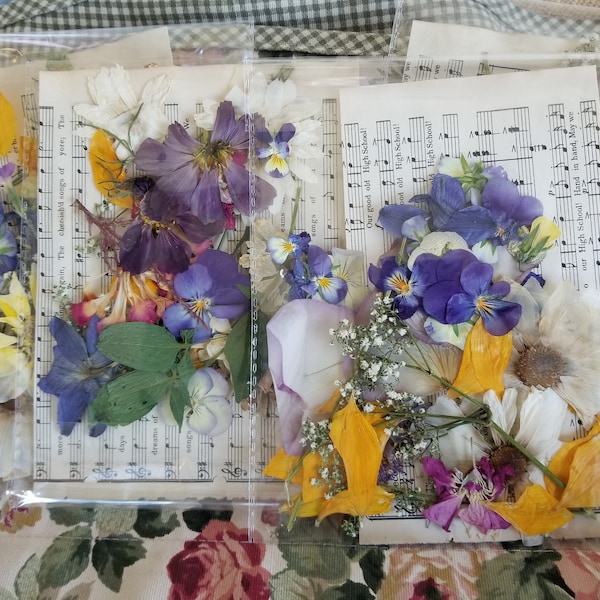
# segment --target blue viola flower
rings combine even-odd
[[[291,234],[287,239],[282,237],[276,236],[271,237],[267,242],[267,247],[271,255],[273,261],[278,264],[283,264],[292,255],[298,258],[307,253],[311,239],[310,235],[305,232],[298,234]]]
[[[410,202],[426,204],[431,214],[434,231],[453,231],[462,236],[470,247],[480,242],[494,237],[498,228],[496,222],[488,209],[483,206],[468,205],[467,198],[462,186],[456,178],[442,174],[438,174],[434,177],[430,194],[418,195],[412,198]]]
[[[415,269],[411,272],[406,265],[398,264],[394,257],[387,257],[381,261],[381,267],[370,265],[368,272],[369,279],[378,290],[393,292],[393,307],[400,319],[408,319],[418,310],[425,287],[426,278],[421,277],[420,265],[415,262]]]
[[[482,206],[488,210],[496,225],[496,230],[493,241],[499,245],[505,245],[512,241],[520,241],[519,229],[524,226],[529,228],[535,218],[543,215],[543,204],[533,196],[521,196],[517,185],[508,179],[499,177],[489,180],[482,191]]]
[[[271,176],[275,178],[281,178],[291,173],[287,160],[290,154],[290,149],[288,143],[294,136],[296,132],[295,126],[290,123],[284,123],[274,138],[267,128],[263,127],[256,131],[256,138],[258,145],[256,152],[257,157],[261,159],[268,159],[265,165],[265,171]]]
[[[301,285],[301,289],[310,297],[314,297],[318,294],[322,299],[331,304],[336,304],[342,301],[345,297],[348,291],[348,286],[346,281],[342,278],[333,275],[332,269],[333,267],[331,258],[324,250],[317,246],[311,246],[308,250],[307,256],[308,280],[306,283]]]
[[[428,213],[419,207],[409,204],[398,204],[396,205],[389,205],[382,207],[379,213],[379,222],[386,232],[396,238],[406,238],[410,240],[420,242],[430,231],[428,224]]]
[[[250,276],[239,273],[235,258],[226,252],[215,250],[207,250],[185,271],[176,275],[173,282],[174,289],[180,301],[168,307],[163,316],[163,321],[167,329],[179,339],[183,330],[195,330],[193,342],[197,343],[208,340],[213,334],[211,318],[237,319],[249,310],[250,302],[241,288],[250,288]]]
[[[55,316],[50,320],[49,329],[56,342],[53,349],[54,359],[50,370],[46,376],[40,379],[38,385],[42,391],[58,396],[58,413],[57,418],[61,435],[69,436],[87,408],[94,400],[103,386],[115,376],[117,367],[109,358],[97,350],[98,334],[96,317],[89,323],[85,341],[69,323]],[[107,427],[103,424],[96,424],[90,431],[90,435],[99,436]]]
[[[492,335],[503,335],[514,328],[521,316],[521,306],[516,303],[503,300],[510,290],[510,283],[503,281],[492,283],[493,266],[478,261],[474,255],[464,250],[452,250],[440,257],[426,253],[418,257],[414,264],[426,275],[424,280],[423,307],[426,313],[441,323],[450,324],[457,324],[469,321],[473,316],[478,315],[483,319],[485,329]]]

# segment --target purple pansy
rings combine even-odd
[[[517,185],[507,178],[497,177],[489,180],[484,187],[482,194],[482,204],[489,212],[496,223],[497,229],[494,242],[500,245],[505,245],[510,241],[519,240],[519,228],[523,226],[529,227],[535,218],[543,215],[543,204],[533,196],[521,196]]]
[[[299,234],[291,234],[287,239],[282,237],[274,236],[267,241],[267,247],[271,255],[273,261],[278,264],[284,264],[291,255],[298,258],[307,253],[311,239],[311,237],[306,231]]]
[[[381,208],[379,215],[379,222],[385,231],[396,238],[405,238],[415,241],[419,241],[430,232],[428,224],[428,216],[427,212],[416,206],[409,204],[399,204],[395,205],[387,205]]]
[[[424,274],[423,283],[426,288],[423,293],[423,308],[426,313],[441,323],[456,324],[468,321],[475,315],[479,315],[483,320],[485,329],[492,335],[503,335],[514,328],[520,319],[522,307],[517,303],[502,300],[510,291],[510,285],[504,281],[492,283],[493,269],[489,264],[479,262],[473,254],[464,250],[452,250],[440,257],[430,254],[423,254],[416,259],[414,267]]]
[[[438,231],[454,231],[463,237],[469,246],[494,237],[497,230],[497,225],[489,210],[482,206],[468,205],[466,195],[461,184],[456,178],[442,174],[437,174],[433,179],[432,188],[429,194],[415,196],[410,201],[414,203],[423,203],[427,205],[431,214],[434,229]]]
[[[280,178],[289,174],[290,170],[286,159],[289,157],[290,151],[288,143],[296,133],[296,129],[294,125],[290,123],[284,123],[274,138],[267,128],[263,127],[256,131],[256,138],[258,146],[256,153],[257,157],[261,159],[268,159],[265,165],[265,171],[271,176],[275,178]]]
[[[202,129],[199,141],[191,137],[183,125],[176,123],[170,124],[165,140],[161,142],[149,138],[142,143],[136,154],[135,163],[137,168],[156,178],[158,187],[181,200],[190,212],[206,224],[223,221],[226,217],[222,203],[232,203],[240,214],[249,215],[251,211],[249,193],[249,174],[244,165],[247,159],[249,139],[244,115],[236,120],[232,102],[226,101],[219,104],[212,133]],[[262,179],[256,178],[255,184],[256,196],[254,208],[259,211],[267,207],[276,195],[275,189]]]
[[[426,456],[422,460],[423,467],[428,476],[433,480],[439,501],[433,504],[423,511],[423,516],[429,520],[441,526],[445,531],[449,531],[452,520],[457,516],[462,520],[477,527],[481,532],[486,533],[490,530],[507,528],[511,525],[497,514],[480,503],[495,500],[504,491],[507,480],[515,474],[513,467],[506,465],[498,469],[493,466],[488,458],[484,456],[465,476],[458,470],[448,470],[441,460]],[[466,500],[467,506],[462,505]]]
[[[97,350],[98,334],[97,324],[98,318],[94,317],[88,326],[85,341],[70,324],[55,316],[50,320],[49,329],[56,342],[53,349],[54,357],[51,369],[45,377],[41,378],[38,384],[41,390],[58,397],[58,414],[57,418],[61,434],[66,436],[70,435],[74,427],[80,420],[87,407],[93,402],[100,390],[116,373],[116,367],[109,358]],[[105,430],[105,424],[96,424],[90,431],[90,435],[97,436]]]
[[[219,222],[206,225],[188,211],[170,194],[154,186],[147,191],[140,205],[140,213],[123,235],[120,244],[119,260],[122,269],[137,275],[154,267],[164,273],[175,274],[185,270],[189,264],[192,251],[190,243],[200,244],[208,240],[222,229],[224,222]]]
[[[239,273],[235,258],[229,254],[218,250],[207,250],[185,271],[176,275],[173,284],[180,301],[168,307],[163,316],[164,325],[174,336],[180,337],[182,330],[194,330],[194,343],[202,342],[210,338],[213,333],[210,323],[211,318],[237,319],[249,310],[249,301],[241,288],[249,288],[250,284],[249,276]]]
[[[420,276],[421,272],[420,265],[416,263],[412,273],[406,265],[398,264],[395,257],[387,257],[381,260],[381,266],[377,267],[371,264],[368,271],[369,279],[378,290],[385,291],[391,291],[393,295],[393,307],[400,319],[408,319],[416,312],[420,305],[420,300],[425,290],[423,283],[424,279]]]
[[[308,297],[314,297],[318,295],[327,302],[332,304],[336,304],[342,301],[346,296],[348,289],[347,282],[342,278],[333,275],[332,270],[332,262],[331,258],[324,250],[317,246],[309,246],[307,254],[307,262],[305,264],[309,272],[306,277],[307,281],[301,285],[302,290],[306,293]]]

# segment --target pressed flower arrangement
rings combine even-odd
[[[561,236],[557,225],[544,216],[540,200],[522,194],[500,165],[470,164],[464,157],[441,159],[429,193],[415,196],[407,204],[387,205],[379,212],[379,224],[393,240],[391,247],[368,271],[369,286],[360,290],[360,273],[353,280],[336,260],[313,268],[317,252],[303,233],[271,238],[265,242],[275,264],[286,264],[281,277],[287,283],[289,303],[278,310],[267,325],[269,361],[278,403],[283,445],[264,471],[267,475],[284,480],[289,500],[283,506],[290,528],[298,517],[316,517],[317,523],[332,514],[344,515],[343,528],[356,536],[361,518],[393,511],[405,514],[418,514],[449,532],[457,518],[482,535],[512,526],[523,535],[547,534],[567,524],[576,513],[599,506],[597,434],[600,399],[598,383],[600,321],[597,312],[568,281],[551,287],[534,271]],[[348,303],[346,292],[352,286],[360,302]],[[300,359],[296,340],[311,347]],[[566,423],[576,418],[581,427],[568,429]],[[264,287],[258,276],[259,306]],[[335,274],[345,272],[338,284]]]
[[[299,105],[289,73],[280,72],[270,80],[258,75],[250,95],[234,86],[221,101],[197,98],[197,112],[179,120],[169,121],[163,109],[173,84],[169,73],[149,74],[139,94],[135,92],[128,71],[117,65],[90,76],[87,85],[90,101],[73,107],[79,121],[77,133],[86,137],[92,178],[104,201],[93,209],[76,199],[74,208],[86,217],[90,234],[87,251],[101,255],[102,269],[112,276],[107,287],[101,275],[89,278],[78,301],[64,300],[65,317],[53,316],[48,325],[54,341],[52,365],[39,381],[39,389],[58,398],[57,420],[61,435],[68,437],[86,414],[90,436],[101,436],[109,426],[130,425],[157,407],[166,424],[186,424],[197,433],[216,437],[229,429],[233,418],[233,403],[249,398],[250,346],[250,280],[246,250],[252,212],[273,209],[304,180],[316,177],[304,164],[304,160],[318,155],[315,133],[320,124],[312,116],[311,107]],[[255,132],[255,174],[250,172],[251,131]]]

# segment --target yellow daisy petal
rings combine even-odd
[[[520,532],[526,535],[539,535],[549,533],[563,526],[573,518],[574,514],[564,508],[560,507],[558,501],[541,486],[536,484],[527,487],[516,503],[502,502],[488,502],[482,503],[485,507],[497,513]]]
[[[512,336],[510,332],[502,336],[495,336],[488,333],[484,328],[482,319],[478,319],[467,337],[462,360],[458,375],[452,385],[466,395],[471,395],[493,390],[500,399],[504,392],[502,377],[508,363],[512,348]],[[453,390],[449,390],[448,395],[453,399],[460,395]]]

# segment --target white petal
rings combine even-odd
[[[220,434],[227,430],[231,423],[233,416],[231,404],[224,398],[207,398],[203,403],[195,407],[187,420],[189,427],[198,432],[207,435],[215,436]]]

